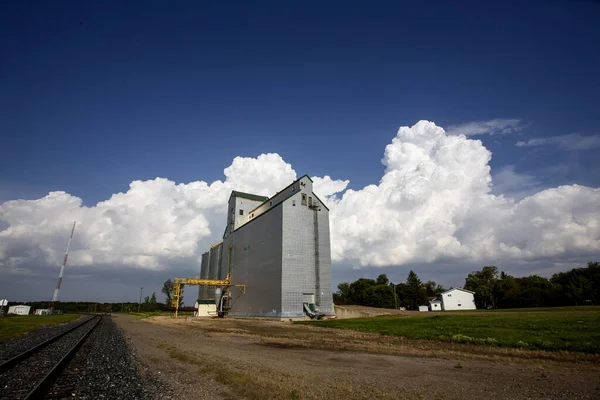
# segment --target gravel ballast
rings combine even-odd
[[[58,325],[46,326],[39,327],[21,336],[0,342],[0,363],[1,363],[55,336],[92,317],[86,315],[74,321]]]
[[[56,382],[49,393],[50,398],[103,399],[157,399],[170,398],[163,395],[166,391],[160,383],[152,379],[147,373],[144,380],[137,371],[143,372],[144,365],[138,362],[129,348],[121,330],[115,325],[110,316],[105,316],[88,337]],[[4,373],[0,375],[0,400],[24,398],[29,392],[46,374],[91,327],[91,323],[76,329]],[[38,329],[25,336],[3,343],[4,348],[13,356],[75,325],[71,323],[56,329]]]
[[[55,365],[59,360],[67,354],[70,350],[93,326],[94,321],[89,321],[55,341],[0,375],[0,387],[2,395],[2,399],[7,398],[22,398],[28,394],[35,386]]]
[[[151,399],[160,398],[164,390],[158,382],[142,379],[138,373],[136,362],[125,340],[122,332],[107,315],[91,335],[56,383],[53,390],[67,397],[82,399]]]

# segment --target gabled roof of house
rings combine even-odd
[[[441,293],[441,295],[457,290],[463,291],[468,293],[475,294],[475,292],[471,291],[461,288],[453,288]]]
[[[242,192],[233,190],[230,196],[231,197],[232,196],[244,198],[255,201],[265,202],[264,201],[268,200],[268,198],[269,197],[252,194]]]
[[[436,298],[433,298],[429,300],[429,303],[439,303],[443,302],[441,300]]]

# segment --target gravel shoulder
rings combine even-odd
[[[234,399],[238,398],[261,399],[341,399],[384,398],[427,399],[600,399],[600,358],[581,354],[536,352],[517,350],[492,349],[476,346],[407,340],[385,336],[291,324],[287,322],[251,319],[175,319],[159,317],[141,320],[119,315],[113,319],[123,329],[130,344],[150,375],[164,383],[175,397],[206,399]]]

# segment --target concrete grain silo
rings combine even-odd
[[[209,252],[206,252],[202,254],[201,260],[201,264],[200,279],[208,279],[209,269]],[[208,298],[208,291],[206,286],[199,286],[198,300],[199,299],[204,299]]]

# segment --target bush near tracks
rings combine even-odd
[[[347,329],[404,337],[412,339],[424,339],[492,346],[554,351],[563,350],[596,354],[600,354],[600,307],[564,307],[553,309],[528,309],[487,312],[470,312],[452,313],[441,312],[418,314],[416,311],[414,316],[383,316],[371,318],[362,318],[306,322],[298,323],[330,328]]]
[[[12,315],[7,315],[0,318],[0,341],[8,339],[23,334],[41,326],[55,325],[71,321],[80,317],[78,314],[64,314],[62,315],[28,315],[24,316]]]

